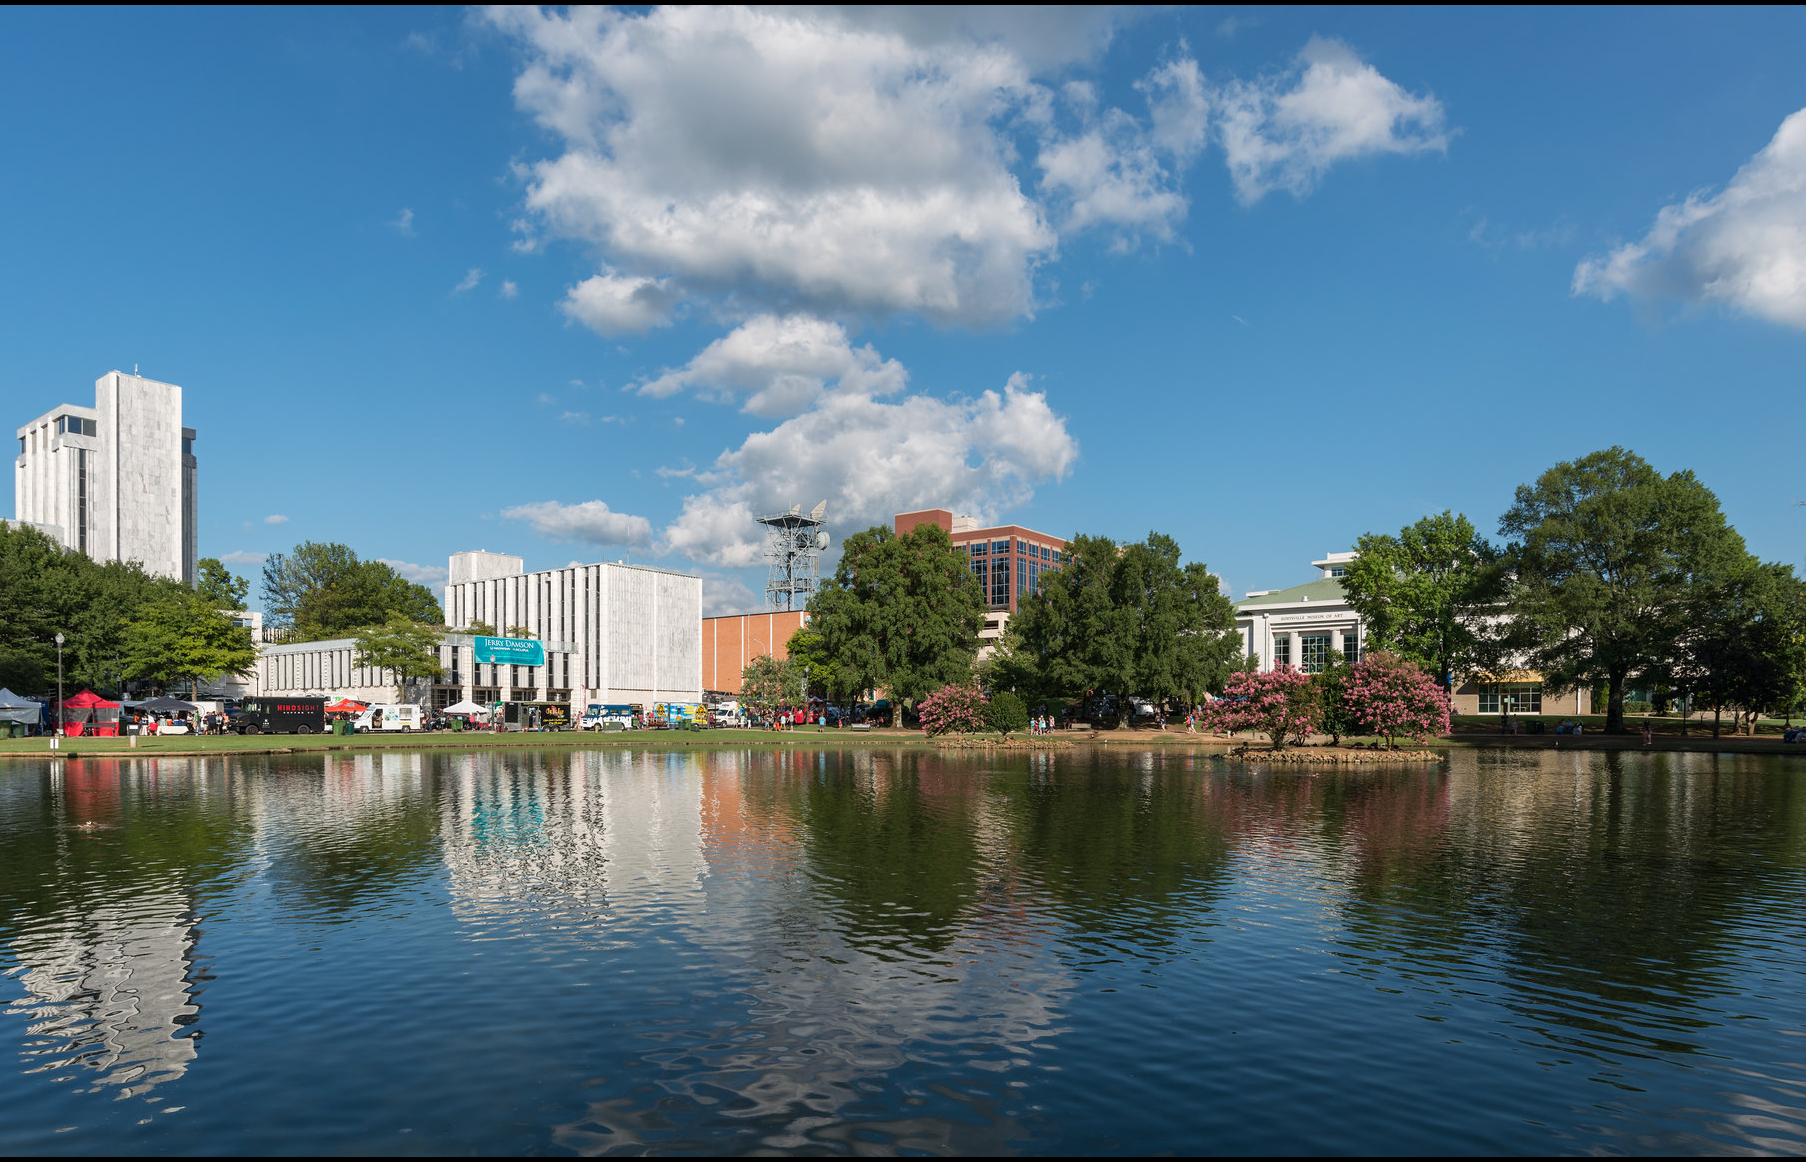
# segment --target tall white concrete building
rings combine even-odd
[[[149,573],[194,582],[197,558],[196,460],[193,454],[194,430],[182,426],[182,387],[113,370],[97,380],[95,406],[62,404],[17,429],[19,453],[15,466],[15,517],[51,532],[64,545],[99,561],[139,561]]]
[[[702,701],[701,628],[701,579],[694,575],[620,563],[579,564],[527,574],[519,556],[474,551],[451,555],[444,604],[447,624],[462,632],[481,621],[504,633],[518,626],[545,643],[548,659],[547,671],[534,682],[558,701],[641,704]],[[473,665],[464,683],[488,689],[499,688],[499,666]]]

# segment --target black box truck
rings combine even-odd
[[[293,733],[305,735],[324,732],[326,699],[301,697],[259,697],[246,700],[233,722],[233,730],[241,735]]]

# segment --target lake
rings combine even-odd
[[[11,1072],[0,1092],[0,1151],[19,1153],[498,1154],[704,1153],[1799,1152],[1806,1148],[1806,758],[1459,749],[1446,766],[1300,774],[1198,754],[1095,747],[1034,754],[790,746],[742,749],[445,752],[9,762],[0,767],[0,1043]]]

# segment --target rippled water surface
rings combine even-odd
[[[1806,760],[1778,757],[1460,751],[1448,767],[1300,777],[1199,755],[1084,750],[1003,759],[897,750],[420,753],[191,760],[85,760],[0,767],[0,1146],[6,1153],[1437,1152],[1801,1152],[1806,1142],[1806,946],[1800,921],[1806,848]]]

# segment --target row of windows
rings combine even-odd
[[[92,419],[70,416],[61,416],[56,419],[56,429],[59,434],[67,434],[89,436],[95,436],[97,432],[97,422]]]
[[[1509,683],[1481,687],[1478,697],[1478,713],[1485,714],[1509,713],[1514,714],[1535,714],[1541,712],[1541,683]]]
[[[1308,634],[1298,636],[1300,659],[1295,663],[1291,656],[1291,635],[1284,633],[1276,633],[1273,640],[1273,665],[1295,665],[1305,673],[1317,673],[1323,670],[1333,650],[1333,639],[1331,634]],[[1342,653],[1345,661],[1352,665],[1360,660],[1359,639],[1357,633],[1344,634]]]
[[[1014,542],[1017,555],[1030,560],[1038,559],[1043,562],[1062,563],[1063,557],[1062,552],[1043,545],[1034,545],[1019,539]],[[1004,556],[1011,551],[1011,540],[1005,539],[992,542],[971,542],[963,546],[972,557]]]

